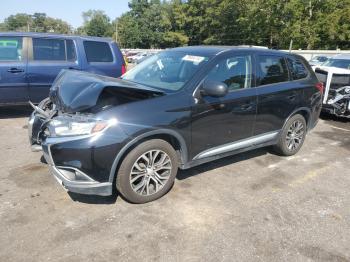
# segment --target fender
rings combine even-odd
[[[301,111],[306,111],[308,115],[308,120],[306,120],[307,124],[307,130],[309,130],[309,126],[311,122],[310,120],[311,116],[311,112],[310,108],[305,107],[302,107],[295,109],[288,117],[285,121],[281,130],[284,130],[285,126],[287,122],[292,116]]]
[[[170,135],[176,138],[180,144],[180,148],[181,160],[182,163],[186,163],[188,160],[188,152],[186,143],[183,137],[177,132],[173,130],[169,129],[158,129],[156,130],[150,131],[142,134],[134,138],[130,141],[122,148],[114,159],[112,167],[110,171],[109,180],[112,183],[116,174],[116,171],[119,163],[122,157],[127,150],[143,139],[149,137],[156,135]]]

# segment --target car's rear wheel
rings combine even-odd
[[[146,203],[158,199],[168,192],[174,182],[178,168],[178,160],[176,152],[170,144],[163,140],[159,139],[152,139],[139,145],[129,152],[122,162],[119,169],[116,180],[117,191],[127,200],[133,203]]]
[[[307,128],[305,119],[301,114],[296,114],[289,119],[286,123],[284,129],[283,129],[278,142],[275,148],[276,152],[282,155],[286,156],[290,156],[295,154],[299,151],[303,144],[305,139]]]

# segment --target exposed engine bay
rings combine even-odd
[[[332,67],[324,67],[320,66],[315,69],[315,72],[318,78],[324,85],[325,89],[324,94],[322,111],[332,114],[337,116],[350,118],[350,70]]]

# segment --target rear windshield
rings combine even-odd
[[[90,41],[84,41],[84,47],[88,63],[89,62],[113,62],[113,57],[111,49],[109,43],[104,42]]]

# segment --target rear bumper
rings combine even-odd
[[[59,183],[63,186],[65,190],[76,193],[82,194],[93,195],[108,196],[112,194],[112,183],[108,182],[100,182],[96,181],[87,175],[79,169],[68,166],[56,166],[53,160],[51,153],[50,147],[57,142],[55,139],[48,139],[42,144],[43,154],[45,159],[49,166],[50,173],[54,176]]]

